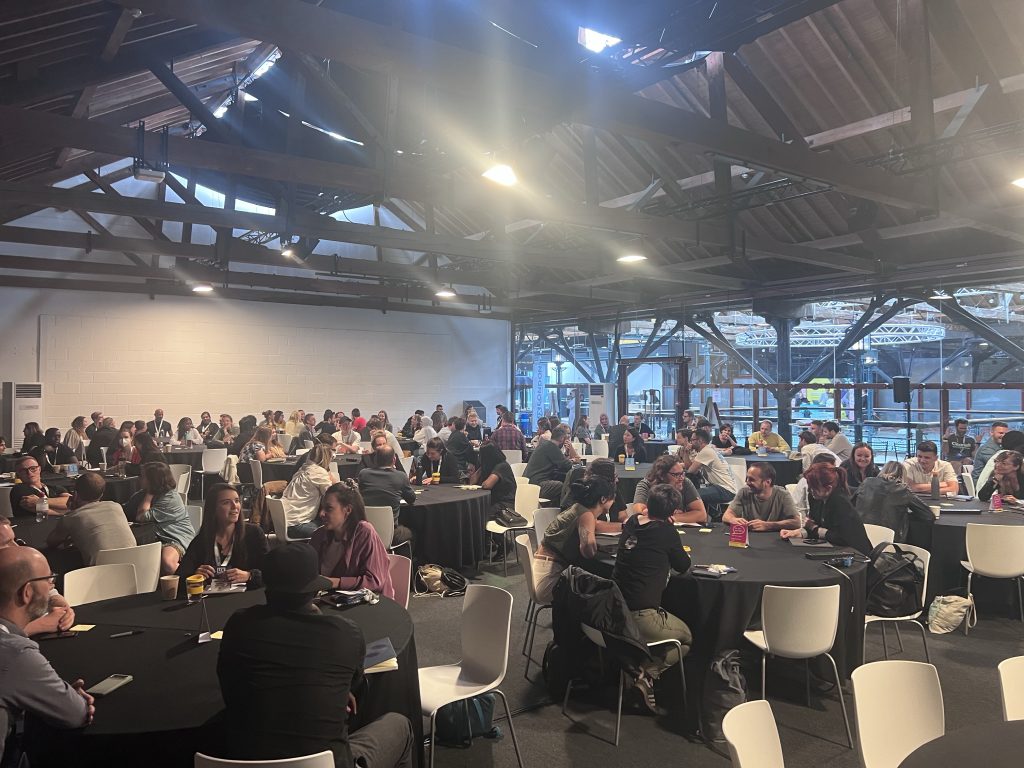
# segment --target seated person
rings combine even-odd
[[[449,454],[456,462],[461,476],[467,472],[470,466],[475,465],[477,460],[475,451],[466,433],[466,422],[460,416],[453,420],[451,433],[445,443]]]
[[[368,421],[366,425],[370,435],[374,436],[379,432],[385,435],[388,445],[394,452],[397,458],[403,456],[403,451],[400,443],[392,431],[384,427],[384,420],[377,416],[372,416]]]
[[[1013,504],[1020,503],[1024,495],[1024,473],[1022,473],[1022,462],[1024,458],[1021,453],[1011,450],[1002,450],[994,458],[994,468],[992,474],[982,487],[977,490],[977,498],[982,501],[990,501],[994,493],[998,492],[1006,502]]]
[[[318,518],[321,498],[337,479],[332,476],[329,470],[334,454],[330,446],[319,443],[304,456],[304,461],[289,482],[282,495],[288,536],[292,538],[309,538],[319,526]]]
[[[623,501],[618,488],[615,462],[608,458],[599,457],[590,461],[585,465],[574,466],[566,475],[563,486],[559,508],[564,511],[574,504],[572,486],[576,483],[596,477],[601,477],[608,481],[616,491],[616,498],[606,517],[609,522],[624,522],[630,513],[630,505]]]
[[[317,554],[320,574],[328,578],[332,588],[346,590],[367,589],[393,599],[394,591],[389,572],[389,561],[385,547],[372,525],[366,520],[364,502],[356,484],[349,479],[331,486],[322,498],[320,512],[325,524],[317,529],[309,542]]]
[[[650,490],[657,485],[667,484],[680,493],[681,505],[671,512],[671,522],[705,523],[708,517],[705,506],[692,482],[685,475],[685,470],[679,457],[672,454],[664,454],[656,459],[650,471],[637,485],[633,500],[632,511],[639,515],[646,511]]]
[[[799,529],[800,523],[792,498],[788,491],[775,485],[776,474],[774,468],[767,462],[757,462],[749,465],[746,475],[745,486],[739,489],[722,518],[723,523],[730,525],[739,523],[748,526],[751,531],[777,531],[789,529]]]
[[[122,428],[119,434],[118,441],[107,453],[108,465],[112,467],[116,466],[122,462],[135,464],[139,464],[141,459],[141,455],[134,445],[134,441],[130,431],[127,429]]]
[[[272,427],[262,426],[257,429],[239,451],[238,456],[239,463],[248,463],[254,460],[259,462],[266,461],[271,457],[269,446],[271,438],[274,433]]]
[[[346,415],[341,415],[338,421],[338,430],[333,433],[337,443],[336,447],[338,453],[346,454],[353,453],[358,453],[362,450],[360,446],[361,436],[352,427],[352,420]]]
[[[217,448],[224,447],[231,445],[240,432],[238,426],[234,425],[233,417],[228,414],[221,414],[219,418],[219,428],[213,430],[207,442],[208,446]]]
[[[372,468],[376,466],[375,454],[378,449],[383,448],[390,448],[389,442],[386,434],[382,431],[376,431],[370,440],[371,446],[369,451],[363,453],[361,461],[361,468]],[[392,451],[395,469],[400,469],[402,465],[398,459],[398,455]]]
[[[298,433],[294,436],[288,451],[288,455],[295,455],[298,450],[307,448],[306,443],[316,444],[318,433],[315,429],[316,418],[314,413],[309,413],[304,415],[301,428]]]
[[[48,601],[39,617],[32,620],[24,629],[25,634],[30,637],[37,635],[69,630],[75,624],[75,612],[65,599],[51,584],[49,590]],[[9,519],[0,517],[0,549],[11,547],[25,546],[24,542],[17,539]],[[0,755],[2,755],[2,746],[0,746]]]
[[[959,493],[959,482],[951,464],[938,458],[938,447],[934,441],[924,441],[918,444],[915,458],[907,459],[904,464],[906,482],[912,491],[919,493],[931,493],[931,482],[933,475],[938,477],[940,494],[951,493]]]
[[[250,442],[254,435],[257,429],[257,418],[252,415],[248,415],[241,418],[239,422],[239,430],[237,435],[228,448],[229,455],[239,455],[244,446]]]
[[[563,570],[570,565],[586,566],[597,554],[596,532],[620,534],[622,530],[622,523],[601,522],[599,518],[608,514],[615,499],[615,491],[611,484],[602,477],[593,477],[573,485],[574,505],[560,513],[545,530],[543,538],[534,555],[533,571],[538,603],[550,603],[553,597],[552,592]]]
[[[779,435],[772,431],[772,422],[769,420],[763,420],[760,424],[760,428],[758,432],[754,432],[748,439],[748,447],[751,451],[755,451],[760,447],[765,447],[769,453],[790,453],[790,445]]]
[[[855,490],[852,497],[858,515],[863,523],[885,526],[893,530],[895,543],[905,542],[911,517],[925,524],[934,524],[934,517],[925,502],[908,488],[904,481],[904,465],[898,461],[888,461],[878,475],[866,478]]]
[[[27,455],[17,460],[15,470],[16,478],[21,482],[11,487],[9,494],[11,509],[15,517],[35,514],[37,500],[44,497],[48,499],[49,514],[60,514],[67,509],[71,495],[59,488],[51,488],[41,481],[41,465],[33,456]],[[4,488],[0,492],[5,492]]]
[[[223,569],[221,579],[233,583],[245,583],[254,587],[262,586],[262,562],[268,550],[266,537],[259,526],[245,522],[241,514],[241,501],[237,490],[231,485],[219,483],[207,489],[201,526],[182,558],[178,571],[182,579],[197,573],[211,581],[217,574],[217,569]]]
[[[24,438],[21,449],[22,453],[30,455],[37,448],[42,448],[45,443],[44,435],[42,430],[37,422],[27,422],[24,426],[23,433]]]
[[[636,622],[641,638],[646,642],[673,639],[680,640],[684,656],[692,644],[692,635],[688,626],[679,618],[661,608],[661,599],[671,571],[684,574],[690,567],[690,558],[680,544],[680,536],[672,524],[672,515],[685,505],[679,490],[668,484],[656,484],[649,491],[644,511],[630,517],[623,525],[612,576]],[[681,661],[677,647],[667,644],[651,650],[652,660],[642,664],[646,680],[636,683],[644,695],[644,702],[653,710],[656,706],[653,696],[653,684],[665,670]]]
[[[75,482],[75,492],[69,504],[68,510],[58,521],[47,537],[47,548],[57,549],[72,545],[80,552],[85,566],[96,565],[96,555],[102,550],[135,547],[137,543],[121,505],[112,501],[102,501],[106,485],[105,479],[99,472],[85,472],[78,476]]]
[[[277,431],[272,431],[269,442],[267,445],[267,452],[271,460],[272,459],[284,459],[286,456],[285,450],[280,443],[279,435],[285,433]]]
[[[736,455],[749,455],[749,449],[740,445],[734,436],[732,423],[722,422],[719,428],[718,434],[712,438],[711,445],[715,448],[723,455],[727,456]]]
[[[118,431],[114,425],[114,418],[107,417],[102,420],[100,427],[96,430],[86,451],[86,458],[92,466],[97,467],[102,463],[106,463],[106,449],[114,445],[118,438]]]
[[[43,468],[52,472],[56,466],[76,463],[77,460],[73,451],[66,445],[61,442],[61,433],[59,428],[51,427],[46,430],[43,437],[43,444],[32,449],[30,455],[34,456]]]
[[[702,482],[698,492],[705,506],[721,505],[731,501],[736,494],[737,484],[730,467],[710,444],[711,440],[710,433],[705,430],[696,430],[692,437],[692,458],[682,458],[685,471],[693,475],[698,475]],[[715,510],[714,515],[720,514]]]
[[[846,470],[848,485],[852,492],[867,479],[879,475],[879,469],[875,463],[873,450],[869,444],[864,442],[860,442],[854,445],[851,457],[840,464]]]
[[[573,463],[562,454],[562,447],[569,439],[568,427],[561,425],[552,430],[550,439],[541,441],[532,453],[523,474],[530,483],[541,487],[541,498],[552,499],[559,498],[563,480]]]
[[[321,612],[313,601],[319,591],[330,588],[330,581],[319,575],[315,552],[305,543],[291,542],[278,547],[266,555],[263,576],[266,587],[266,605],[256,605],[236,611],[227,622],[219,649],[217,672],[226,712],[226,756],[238,760],[267,760],[291,758],[331,750],[335,765],[344,768],[361,765],[383,768],[410,768],[413,758],[413,733],[409,721],[398,713],[387,713],[350,734],[347,716],[357,708],[355,692],[361,681],[365,644],[360,627],[338,611]]]
[[[176,439],[185,445],[190,441],[194,444],[199,444],[202,440],[199,430],[195,428],[191,418],[186,416],[179,419],[176,431]]]
[[[394,519],[394,534],[391,542],[384,542],[385,546],[391,547],[413,540],[412,531],[407,527],[399,523],[400,504],[403,500],[409,505],[415,504],[416,498],[408,477],[399,469],[395,467],[395,458],[391,449],[386,445],[378,448],[371,456],[375,466],[359,470],[358,483],[363,502],[370,506],[385,506],[391,508]]]
[[[620,434],[620,438],[614,442],[609,441],[609,457],[614,461],[618,461],[618,457],[633,458],[636,464],[646,463],[647,459],[646,447],[638,430],[628,426]]]
[[[413,465],[411,480],[417,484],[428,485],[432,483],[443,483],[450,484],[460,482],[460,478],[457,461],[447,455],[447,450],[444,443],[438,436],[427,441],[424,454]],[[439,474],[439,480],[433,480],[433,474]]]
[[[425,418],[422,414],[415,414],[412,426],[414,428],[411,439],[419,445],[419,451],[423,448],[428,441],[436,437],[437,433],[430,420]]]
[[[490,491],[490,517],[495,518],[501,509],[515,509],[515,501],[517,482],[503,452],[492,444],[488,443],[480,447],[480,464],[470,481],[476,484],[480,484],[482,488]]]
[[[849,547],[867,556],[873,551],[862,521],[855,510],[847,493],[845,470],[826,463],[814,463],[804,474],[811,498],[809,515],[802,529],[783,529],[779,534],[784,538],[800,537],[824,540],[837,547]]]
[[[797,451],[802,462],[802,472],[807,470],[811,464],[814,457],[820,454],[830,454],[836,458],[836,464],[841,460],[837,454],[827,447],[817,442],[816,436],[811,431],[804,431],[800,433],[798,440]]]
[[[1013,430],[1008,430],[1002,435],[1000,444],[987,457],[983,466],[979,469],[980,462],[976,461],[973,469],[978,470],[976,476],[973,470],[972,475],[975,479],[975,487],[980,488],[984,486],[994,471],[996,455],[1002,450],[1014,450],[1024,454],[1024,432]],[[978,449],[978,457],[982,459],[982,453],[984,446]]]
[[[544,440],[550,440],[552,429],[549,418],[543,417],[538,419],[536,431],[530,443],[530,447],[534,449]]]
[[[176,573],[181,559],[195,534],[192,522],[177,490],[175,481],[167,463],[149,462],[142,465],[141,478],[143,488],[130,499],[126,510],[138,523],[151,522],[155,523],[157,539],[162,543],[161,562],[161,574],[167,575]]]

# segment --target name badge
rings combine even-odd
[[[636,471],[636,462],[635,457],[625,457],[624,470],[627,471]]]

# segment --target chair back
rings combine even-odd
[[[991,525],[968,523],[966,533],[966,544],[967,558],[976,574],[993,578],[1013,578],[1024,574],[1024,526],[1012,525]]]
[[[64,597],[72,607],[103,600],[137,594],[138,590],[135,567],[132,563],[118,563],[114,564],[97,565],[71,571],[64,575]]]
[[[603,439],[594,439],[591,443],[591,452],[593,457],[598,458],[608,458],[609,454],[609,445],[607,439],[601,438]]]
[[[769,653],[787,658],[811,658],[829,651],[833,646],[837,629],[841,587],[837,585],[810,587],[792,587],[769,585],[763,587],[761,612],[764,637]]]
[[[582,456],[584,447],[581,442],[571,441],[571,446],[573,450],[578,456]]]
[[[361,450],[364,452],[367,452],[371,450],[372,445],[370,441],[360,441],[359,445]]]
[[[389,572],[395,595],[393,600],[408,610],[412,572],[412,559],[389,552]]]
[[[879,525],[864,523],[864,529],[872,548],[876,547],[882,543],[894,543],[895,531],[891,528]]]
[[[13,512],[10,500],[10,489],[5,487],[6,488],[0,488],[0,516],[9,519],[13,518]]]
[[[391,547],[394,536],[395,525],[393,509],[388,506],[366,506],[365,509],[367,520],[377,533],[386,549]]]
[[[502,453],[504,454],[506,462],[513,466],[518,463],[522,463],[522,452],[518,449],[504,450],[503,448]]]
[[[202,469],[203,473],[221,473],[228,455],[228,448],[208,448],[202,452]]]
[[[285,433],[278,433],[278,441],[282,449],[287,453],[290,451],[291,445],[295,437],[292,435]]]
[[[329,464],[328,470],[331,475],[335,477],[340,477],[338,465],[337,461],[331,461]]]
[[[533,602],[538,603],[532,569],[532,558],[534,554],[534,546],[528,534],[522,534],[515,537],[515,542],[519,555],[519,561],[522,565],[529,596]]]
[[[303,446],[307,451],[312,449],[314,446],[314,441],[306,440],[303,441]]]
[[[192,466],[187,464],[169,464],[169,469],[177,485],[181,477],[184,476],[190,476],[192,470]],[[182,490],[180,487],[178,490]]]
[[[545,531],[561,511],[558,507],[545,507],[537,510],[534,514],[534,528],[538,545],[543,542]]]
[[[964,470],[961,474],[967,494],[971,496],[976,496],[976,488],[974,480],[969,470]]]
[[[536,485],[518,483],[516,487],[515,502],[515,511],[526,519],[528,525],[532,525],[535,513],[539,505],[540,491],[540,486]]]
[[[527,465],[526,463],[520,461],[518,462],[510,463],[510,466],[515,477],[522,477]]]
[[[262,463],[256,459],[249,462],[252,475],[252,483],[257,491],[263,487],[263,472]]]
[[[310,450],[312,449],[308,448],[303,448],[302,449],[298,449],[295,453],[296,457],[302,456],[306,454]]]
[[[283,500],[267,496],[265,500],[271,519],[275,533],[279,541],[286,542],[305,539],[294,539],[289,537],[287,531],[287,522]]]
[[[753,700],[737,706],[728,711],[722,721],[722,729],[728,745],[732,768],[784,768],[784,760],[777,725],[769,702],[765,700]]]
[[[189,467],[189,471],[182,474],[176,479],[176,490],[186,498],[190,490],[191,476],[191,467]]]
[[[488,585],[472,584],[467,587],[463,605],[461,635],[463,680],[469,680],[476,684],[498,685],[504,677],[507,666],[510,628],[513,597],[507,590]]]
[[[333,753],[329,751],[325,751],[316,754],[284,759],[262,760],[252,761],[232,760],[213,757],[197,752],[194,759],[194,768],[231,768],[235,767],[256,768],[334,768],[335,764]]]
[[[735,479],[742,485],[744,479],[747,471],[747,462],[744,457],[728,456],[724,456],[723,459],[730,469]]]
[[[156,591],[159,585],[162,545],[159,541],[148,544],[131,547],[102,550],[97,553],[96,565],[102,565],[124,563],[134,564],[137,587],[137,593],[142,594]]]
[[[412,471],[415,460],[415,457],[411,456],[406,457],[402,455],[399,459],[406,475],[410,475]]]
[[[943,735],[945,731],[942,691],[936,669],[932,664],[899,660],[887,660],[862,665],[853,671],[851,677],[857,726],[857,739],[863,768],[897,768],[906,757],[921,745]]]
[[[186,510],[192,523],[194,531],[198,532],[202,523],[203,513],[203,505],[186,505]]]
[[[1004,721],[1024,720],[1024,655],[1006,659],[997,666],[1000,681],[1003,716]]]

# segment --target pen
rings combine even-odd
[[[132,630],[128,631],[122,632],[112,634],[109,636],[111,639],[131,636],[141,634],[143,630]]]

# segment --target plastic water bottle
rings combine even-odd
[[[42,496],[36,503],[35,508],[35,518],[37,523],[43,522],[47,517],[49,509],[48,500],[46,496]]]
[[[990,502],[990,511],[1001,511],[1003,507],[1003,503],[1001,494],[997,491],[994,491],[991,497]]]
[[[937,472],[933,472],[931,476],[931,499],[940,499],[940,484],[938,474]]]

